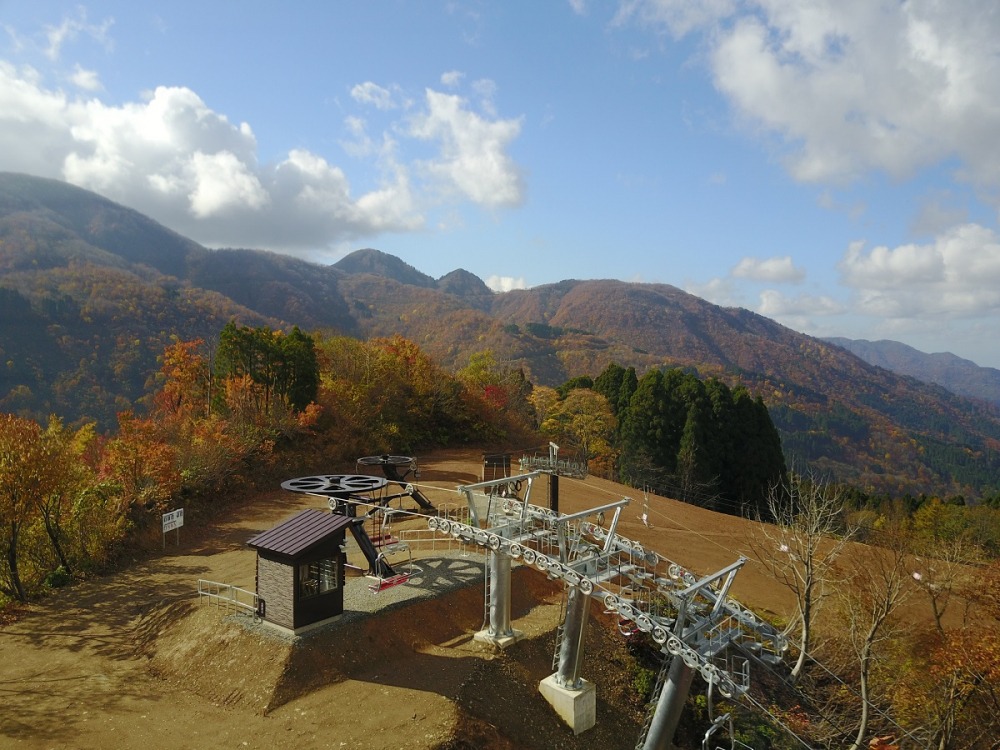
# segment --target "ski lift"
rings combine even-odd
[[[360,550],[369,563],[368,576],[376,582],[368,588],[375,593],[408,581],[414,573],[414,567],[409,546],[398,542],[383,530],[383,522],[387,503],[392,498],[381,495],[389,479],[365,475],[322,475],[292,479],[282,483],[282,488],[290,491],[327,497],[331,512],[351,518],[349,528]],[[397,571],[390,563],[389,558],[397,556],[403,552],[407,552],[406,571]],[[373,536],[369,535],[366,526],[371,517],[373,524]],[[358,509],[366,507],[371,509],[359,516]],[[373,499],[371,493],[379,493],[381,497]]]
[[[367,576],[372,582],[369,586],[369,591],[376,594],[388,589],[408,582],[416,571],[412,558],[412,552],[408,544],[402,543],[394,543],[383,548],[377,555],[376,564],[372,566],[374,572]],[[399,558],[395,561],[390,563],[389,557]],[[405,563],[401,557],[402,553],[406,554]]]
[[[704,736],[702,744],[702,750],[715,750],[753,750],[753,748],[741,742],[735,738],[734,721],[731,713],[726,713],[716,718],[712,725],[709,727]],[[718,740],[712,741],[712,736],[723,727],[727,727],[727,732],[729,736],[729,743],[725,746],[718,744]]]

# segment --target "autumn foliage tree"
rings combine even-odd
[[[34,496],[35,510],[48,539],[57,562],[67,574],[72,574],[75,566],[72,558],[75,551],[72,540],[69,536],[75,517],[76,504],[80,495],[92,482],[93,472],[83,456],[95,438],[93,424],[88,424],[76,431],[68,430],[57,417],[52,417],[47,427],[42,434],[42,473],[44,478]]]
[[[239,327],[231,320],[221,331],[214,367],[216,378],[220,380],[247,378],[259,387],[255,391],[260,396],[256,408],[265,413],[284,405],[293,412],[300,412],[316,399],[319,383],[319,372],[313,339],[294,327],[290,333],[285,334],[266,328]]]
[[[2,592],[21,601],[27,600],[27,591],[23,582],[20,569],[21,537],[30,519],[32,500],[42,482],[40,474],[42,455],[41,429],[36,422],[11,415],[0,414],[0,521],[1,527],[0,546],[4,559],[2,582]]]
[[[131,412],[123,412],[119,417],[119,430],[117,435],[108,441],[103,452],[100,476],[114,488],[121,511],[132,523],[142,525],[151,517],[166,510],[170,500],[180,488],[182,483],[175,450],[165,439],[160,424],[152,418],[140,418]]]
[[[9,597],[24,601],[45,575],[60,565],[67,575],[73,570],[79,550],[71,534],[74,524],[78,500],[90,481],[90,472],[82,454],[94,435],[89,425],[75,432],[66,429],[58,419],[53,418],[45,429],[32,420],[0,413],[0,548],[3,552],[4,564],[0,573],[0,590]],[[25,576],[25,562],[31,568]]]
[[[532,388],[522,370],[498,359],[490,349],[471,354],[467,365],[456,372],[457,379],[466,388],[467,402],[472,409],[476,420],[475,429],[485,440],[500,441],[512,435],[528,431],[533,421],[533,410],[528,400]]]
[[[551,404],[541,425],[542,432],[563,447],[573,452],[586,463],[599,459],[601,464],[607,467],[613,466],[614,457],[612,443],[617,423],[607,399],[602,395],[588,388],[574,388],[566,392],[565,396]]]

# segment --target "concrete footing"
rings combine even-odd
[[[473,637],[475,641],[491,644],[498,647],[502,650],[522,639],[524,635],[523,631],[512,630],[510,635],[502,636],[493,636],[488,629],[476,632]]]
[[[542,680],[539,684],[539,690],[560,717],[577,735],[593,727],[596,723],[596,686],[592,683],[585,680],[580,680],[581,686],[574,691],[561,686],[556,683],[556,673]]]

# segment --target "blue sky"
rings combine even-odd
[[[785,0],[563,0],[492,2],[115,2],[0,2],[0,169],[63,179],[124,203],[211,247],[262,247],[327,264],[363,246],[383,249],[436,278],[461,266],[499,290],[572,279],[607,278],[672,284],[718,304],[746,307],[810,335],[899,340],[928,352],[950,351],[986,366],[1000,367],[1000,137],[1000,9],[994,1]]]

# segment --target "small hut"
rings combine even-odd
[[[247,544],[257,552],[256,582],[260,613],[264,621],[279,628],[299,633],[333,619],[343,613],[344,564],[347,558],[343,550],[346,531],[351,521],[349,517],[313,509],[305,509],[271,529],[254,536]]]

